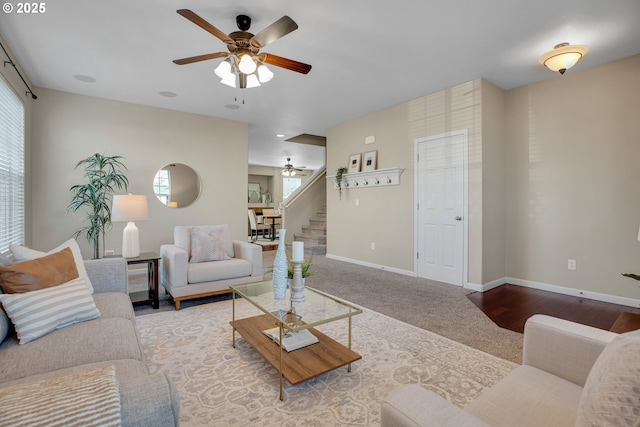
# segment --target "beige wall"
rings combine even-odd
[[[330,184],[327,194],[327,250],[329,255],[385,267],[409,273],[414,272],[414,143],[416,139],[459,130],[467,130],[469,151],[469,256],[468,281],[479,284],[482,279],[482,208],[481,83],[479,79],[428,95],[340,124],[329,129],[327,139],[327,175],[333,176],[338,167],[346,165],[350,155],[377,149],[378,153],[378,169],[397,167],[404,168],[400,185],[374,188],[359,188],[343,190],[342,201],[338,197],[338,193]],[[366,136],[375,136],[375,144],[364,145]],[[374,241],[376,250],[370,249]]]
[[[379,168],[399,166],[405,169],[400,186],[370,189],[351,189],[343,191],[343,201],[331,187],[327,193],[328,221],[328,254],[366,263],[413,272],[413,141],[418,138],[467,128],[469,137],[468,248],[468,283],[490,285],[507,281],[635,305],[640,298],[639,283],[619,275],[624,272],[640,273],[640,243],[636,238],[640,221],[640,119],[640,78],[640,55],[630,58],[562,76],[552,76],[545,81],[506,91],[479,79],[412,100],[332,127],[328,133],[328,175],[334,175],[338,166],[345,165],[350,154],[378,148]],[[365,147],[364,138],[370,135],[376,136],[376,143]],[[567,270],[568,259],[576,259],[577,271]],[[376,241],[376,251],[369,249],[372,241]]]
[[[32,179],[32,207],[31,212],[33,236],[32,247],[39,249],[49,249],[73,235],[74,231],[82,226],[82,215],[66,213],[71,185],[83,182],[82,171],[73,169],[77,162],[95,153],[123,156],[128,170],[126,174],[130,182],[129,193],[148,195],[150,220],[136,222],[140,232],[141,251],[159,251],[160,244],[173,242],[173,229],[174,225],[231,224],[234,238],[246,239],[246,191],[247,187],[248,127],[245,123],[107,100],[38,88],[39,99],[34,104],[33,120]],[[202,178],[202,193],[195,203],[186,208],[172,209],[161,204],[153,194],[152,184],[156,171],[169,163],[181,163],[191,166]],[[114,223],[113,229],[108,233],[106,248],[121,252],[122,231],[126,223]],[[85,257],[91,257],[91,249],[85,238],[78,238]]]
[[[606,294],[640,299],[639,282],[620,276],[626,272],[640,273],[640,243],[636,238],[640,221],[640,80],[640,55],[555,78],[508,91],[506,98],[507,165],[507,276],[525,280]],[[577,260],[577,271],[567,269],[568,258]]]

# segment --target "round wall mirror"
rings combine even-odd
[[[181,208],[189,206],[199,197],[201,189],[200,177],[192,168],[186,165],[178,163],[173,163],[165,166],[158,171],[154,177],[153,186],[154,192],[160,202],[171,208]]]

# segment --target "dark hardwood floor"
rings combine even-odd
[[[499,326],[513,331],[523,333],[526,319],[535,314],[544,314],[588,325],[607,330],[611,328],[621,313],[628,312],[640,314],[640,309],[631,307],[571,296],[509,284],[505,284],[483,293],[479,292],[468,294],[467,297],[495,323]]]

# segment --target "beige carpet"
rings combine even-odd
[[[220,301],[175,312],[169,311],[140,316],[136,319],[148,363],[152,372],[166,372],[177,384],[181,398],[181,422],[183,426],[246,426],[250,425],[273,426],[376,426],[380,424],[380,410],[382,401],[389,392],[402,384],[418,383],[460,406],[472,401],[485,389],[498,381],[514,368],[515,364],[367,309],[353,318],[353,349],[364,358],[353,364],[351,373],[342,368],[296,386],[291,386],[285,380],[285,401],[278,400],[279,377],[277,372],[242,338],[237,338],[237,349],[231,346],[231,301]],[[344,319],[318,328],[328,335],[346,344],[348,322]],[[239,318],[261,313],[246,300],[238,300],[236,307]]]

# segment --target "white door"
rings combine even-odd
[[[416,192],[417,202],[417,276],[456,285],[462,286],[465,271],[464,266],[465,231],[464,204],[466,169],[466,131],[416,140],[417,162]]]

